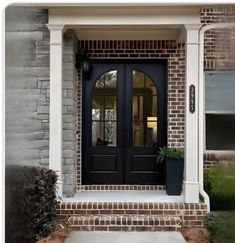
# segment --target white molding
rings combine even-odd
[[[186,32],[185,28],[181,28],[181,29],[176,41],[178,43],[184,43],[186,38]]]
[[[230,115],[228,114],[233,115],[235,114],[235,111],[233,110],[228,111],[230,110],[219,110],[213,111],[215,110],[205,110],[205,115],[208,114],[223,115]]]
[[[102,7],[97,7],[93,6],[87,7],[83,6],[85,7],[49,8],[49,24],[57,24],[79,26],[87,26],[91,25],[96,26],[133,25],[133,26],[140,25],[144,26],[147,25],[182,25],[186,23],[193,24],[200,24],[200,13],[199,8],[191,7],[162,6],[142,7],[133,6],[127,7],[116,6]]]
[[[200,23],[196,23],[198,24],[184,24],[184,28],[188,31],[193,30],[199,31],[202,26],[202,24]]]
[[[64,25],[60,24],[46,24],[47,28],[51,31],[63,31],[64,27]]]
[[[225,155],[235,155],[235,151],[231,150],[205,150],[205,154],[210,154]]]

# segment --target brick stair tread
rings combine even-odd
[[[83,225],[98,226],[102,225],[109,226],[107,225],[114,226],[165,226],[180,227],[182,222],[181,221],[180,217],[176,216],[164,215],[81,215],[77,216],[72,216],[68,219],[68,223],[70,227],[77,226],[85,226]]]

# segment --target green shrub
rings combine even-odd
[[[165,147],[163,147],[159,149],[158,157],[157,158],[157,162],[163,162],[166,158],[177,159],[183,159],[184,157],[184,150],[182,149],[171,148]]]
[[[204,172],[204,187],[210,198],[211,208],[213,210],[235,210],[235,181],[234,166],[225,166],[223,167],[215,167],[208,169]]]
[[[56,185],[57,177],[56,173],[51,170],[41,168],[17,166],[8,166],[6,169],[6,243],[33,243],[40,238],[48,236],[54,229],[57,222],[56,213],[56,206],[57,202],[56,195]]]
[[[204,220],[204,225],[208,230],[210,233],[210,235],[212,239],[215,239],[216,235],[216,218],[214,214],[213,213],[209,213]]]
[[[211,238],[211,242],[220,243],[234,243],[235,235],[235,212],[233,211],[217,211],[209,214],[208,215],[204,221],[204,223],[205,227],[209,230]]]

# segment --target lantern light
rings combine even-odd
[[[82,69],[80,70],[83,70],[81,71],[86,73],[90,71],[90,61],[88,56],[87,55],[87,51],[84,49],[80,49],[78,52],[76,60],[76,67]]]

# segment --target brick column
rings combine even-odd
[[[62,120],[62,91],[63,69],[63,31],[64,25],[54,25],[48,24],[47,26],[50,31],[50,102],[49,131],[49,168],[57,172],[58,178],[58,190],[57,192],[58,196],[62,196],[63,192],[62,177]]]
[[[186,203],[199,203],[199,179],[198,175],[199,169],[199,148],[198,144],[199,140],[199,117],[198,102],[199,70],[199,32],[201,25],[197,24],[198,25],[185,25],[186,33],[186,62],[185,91],[186,96],[185,119],[185,150],[184,183],[184,194]]]

